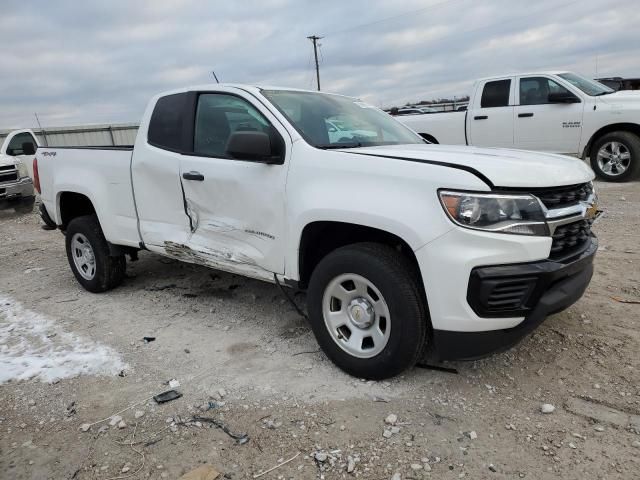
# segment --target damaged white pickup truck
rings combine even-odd
[[[578,301],[591,279],[597,243],[590,226],[597,213],[592,170],[580,160],[556,155],[508,150],[432,145],[380,110],[352,98],[315,92],[236,85],[208,85],[164,93],[150,101],[133,148],[39,148],[34,166],[36,182],[48,214],[66,235],[67,258],[77,280],[90,292],[101,292],[117,286],[125,275],[125,254],[135,258],[140,249],[246,276],[306,289],[310,324],[322,349],[340,367],[355,376],[376,379],[392,376],[412,366],[425,352],[437,359],[470,359],[508,348],[552,314]]]

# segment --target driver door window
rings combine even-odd
[[[273,141],[275,132],[267,119],[250,104],[243,99],[233,95],[221,94],[200,94],[198,101],[195,124],[194,145],[194,151],[195,155],[225,158],[231,158],[226,152],[227,144],[231,135],[235,132],[242,131],[257,131],[265,133],[272,137],[272,146],[277,143]]]
[[[550,93],[561,93],[571,95],[571,94],[567,89],[551,79],[544,77],[526,77],[520,79],[520,105],[539,105],[551,103],[548,98]]]

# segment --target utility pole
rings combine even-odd
[[[317,83],[317,90],[320,91],[320,82],[319,67],[317,49],[317,41],[323,38],[316,35],[313,35],[306,38],[310,39],[313,43],[315,62],[316,71]]]

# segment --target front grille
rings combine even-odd
[[[531,193],[540,199],[545,206],[549,209],[553,209],[567,207],[578,204],[578,202],[587,200],[593,192],[593,188],[591,182],[578,185],[533,191]]]
[[[535,279],[530,279],[524,278],[519,280],[501,282],[494,285],[489,294],[485,302],[487,311],[494,313],[522,309],[526,303],[529,295],[535,286]]]
[[[4,182],[15,181],[16,181],[18,177],[17,172],[11,172],[13,173],[4,174],[0,173],[0,183]]]
[[[4,166],[0,166],[0,171],[3,171],[14,170],[17,168],[13,165],[6,165]]]
[[[550,255],[550,259],[557,259],[564,258],[578,254],[587,247],[591,234],[591,221],[584,219],[569,224],[558,226],[554,232]]]

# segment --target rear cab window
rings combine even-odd
[[[509,101],[511,90],[511,79],[500,79],[502,80],[488,81],[484,84],[481,97],[480,106],[482,108],[487,108],[506,107],[510,105]]]
[[[157,101],[150,119],[147,136],[147,140],[149,144],[159,148],[176,152],[184,152],[190,150],[189,142],[185,135],[185,127],[184,122],[188,120],[190,108],[190,100],[191,96],[186,93],[171,94],[160,98]]]

